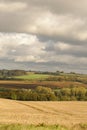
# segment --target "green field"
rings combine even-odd
[[[70,82],[68,81],[83,83],[83,84],[87,84],[87,75],[75,74],[69,74],[65,73],[57,75],[53,74],[42,74],[28,73],[29,74],[18,76],[14,76],[13,78],[18,80],[22,80],[35,81],[65,81]]]
[[[18,79],[31,80],[44,80],[49,77],[49,75],[41,74],[27,74],[29,75],[17,76],[14,78]]]

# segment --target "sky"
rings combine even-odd
[[[87,73],[87,0],[33,0],[0,0],[0,69],[19,69],[34,70],[51,71],[55,71],[59,70],[61,71],[72,72]]]

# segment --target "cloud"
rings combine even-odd
[[[78,17],[77,18],[72,15],[60,15],[52,14],[52,13],[48,11],[49,12],[45,12],[38,15],[40,16],[35,17],[35,19],[31,22],[33,23],[26,24],[24,27],[25,31],[26,31],[30,33],[44,35],[52,37],[62,36],[63,37],[71,37],[75,39],[84,40],[85,37],[83,37],[84,33],[82,29],[82,26],[84,29],[85,24],[85,20]],[[79,30],[82,34],[81,36],[79,33],[79,32]],[[79,38],[79,34],[80,36]]]
[[[20,33],[1,33],[0,36],[0,67],[2,68],[6,66],[6,68],[10,69],[14,68],[18,69],[17,68],[25,69],[48,70],[54,71],[59,69],[62,70],[68,70],[66,71],[74,70],[79,72],[87,72],[83,70],[87,67],[86,66],[87,64],[87,59],[86,54],[87,56],[87,50],[86,52],[87,45],[81,46],[83,45],[73,45],[69,43],[65,43],[60,41],[58,42],[46,41],[48,42],[41,42],[36,35],[32,35],[23,33],[19,34]],[[84,66],[84,69],[83,68]],[[82,68],[82,71],[81,70]]]
[[[82,2],[81,0],[79,4],[77,0],[75,3],[70,0],[66,0],[66,2],[63,0],[62,1],[58,0],[53,0],[55,1],[50,0],[46,1],[34,0],[33,1],[27,0],[23,1],[25,0],[17,0],[13,1],[9,0],[6,1],[2,0],[2,2],[0,2],[0,28],[1,32],[11,32],[28,33],[38,35],[44,35],[51,38],[51,37],[55,38],[68,39],[82,41],[86,41],[87,39],[87,20],[85,15],[83,16],[81,12],[85,12],[83,11],[84,9],[87,13],[85,6],[86,2],[85,0],[83,4],[81,4]],[[78,10],[81,15],[77,15]],[[72,7],[71,5],[72,3]]]
[[[84,1],[84,2],[81,0],[76,0],[75,2],[71,0],[65,0],[67,1],[63,0],[53,0],[55,1],[51,0],[46,0],[48,1],[40,0],[33,0],[30,2],[30,0],[26,0],[27,3],[32,3],[31,4],[31,5],[39,8],[40,7],[47,9],[48,9],[52,12],[58,14],[68,14],[66,13],[70,14],[68,13],[73,14],[78,16],[82,16],[82,17],[86,15],[87,15],[87,7],[86,9],[87,1],[85,0]]]
[[[86,9],[87,1],[85,0],[84,1],[80,0],[75,1],[69,0],[46,0],[48,1],[40,0],[14,0],[16,1],[8,0],[1,0],[0,3],[0,32],[1,30],[0,37],[0,64],[2,67],[5,66],[12,67],[16,65],[20,68],[27,68],[32,66],[33,68],[47,70],[52,70],[50,69],[56,70],[59,66],[59,69],[70,70],[76,70],[80,71],[81,70],[85,72],[85,71],[87,64],[87,49],[86,51],[87,45],[87,17],[86,19],[87,13],[87,7]]]
[[[58,42],[58,43],[54,45],[55,50],[56,49],[60,49],[61,51],[68,50],[72,49],[72,47],[68,44],[60,42]]]
[[[87,50],[86,52],[87,45],[72,45],[72,44],[59,41],[57,42],[53,42],[49,41],[45,42],[41,42],[36,35],[32,35],[23,33],[19,34],[20,33],[14,33],[6,34],[1,33],[0,36],[0,54],[1,52],[0,58],[11,60],[13,60],[15,62],[29,62],[40,63],[53,62],[57,62],[69,64],[78,64],[81,60],[82,64],[86,64],[86,60]],[[52,46],[52,47],[50,50],[49,48]]]
[[[27,61],[38,62],[40,59],[41,61],[40,56],[44,54],[44,50],[45,46],[43,45],[46,43],[41,43],[38,38],[34,35],[22,34],[12,33],[14,34],[0,34],[0,50],[1,54],[0,57],[3,58],[12,59],[16,62],[23,62]]]
[[[11,2],[1,2],[0,5],[0,12],[13,12],[23,10],[27,7],[26,3],[20,2],[13,2],[15,3]]]

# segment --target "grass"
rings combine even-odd
[[[49,77],[49,75],[41,74],[27,74],[29,75],[18,76],[14,77],[18,79],[31,80],[43,80]]]
[[[4,124],[1,124],[0,126],[0,130],[87,130],[87,125],[81,124],[76,125],[71,127],[72,128],[68,128],[68,126],[66,127],[58,125],[47,125],[41,124],[34,126],[36,125],[29,125],[15,124],[6,124],[8,125]]]
[[[32,125],[24,125],[16,124],[13,124],[9,125],[0,125],[0,129],[3,130],[69,130],[64,127],[57,125],[48,126],[41,124],[36,126]]]

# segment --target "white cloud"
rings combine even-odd
[[[49,11],[42,13],[41,11],[41,14],[37,15],[31,23],[27,24],[24,26],[24,30],[30,33],[36,34],[40,34],[48,36],[57,37],[55,36],[70,37],[77,39],[78,39],[79,32],[80,32],[84,31],[82,30],[82,26],[84,29],[85,24],[85,20],[78,17],[77,18],[72,15],[69,14],[65,15],[60,15],[54,14]]]
[[[34,35],[22,34],[23,33],[19,34],[14,33],[16,34],[1,34],[0,37],[0,48],[1,56],[0,54],[1,59],[3,56],[3,58],[7,57],[7,59],[12,59],[16,62],[19,62],[17,61],[22,62],[27,61],[38,62],[40,59],[41,61],[40,56],[42,55],[46,52],[44,51],[45,45],[45,43],[40,42],[38,38]]]
[[[0,11],[5,12],[13,12],[22,10],[26,8],[27,8],[27,4],[22,2],[13,2],[15,3],[11,2],[6,2],[8,3],[4,2],[0,2]]]

